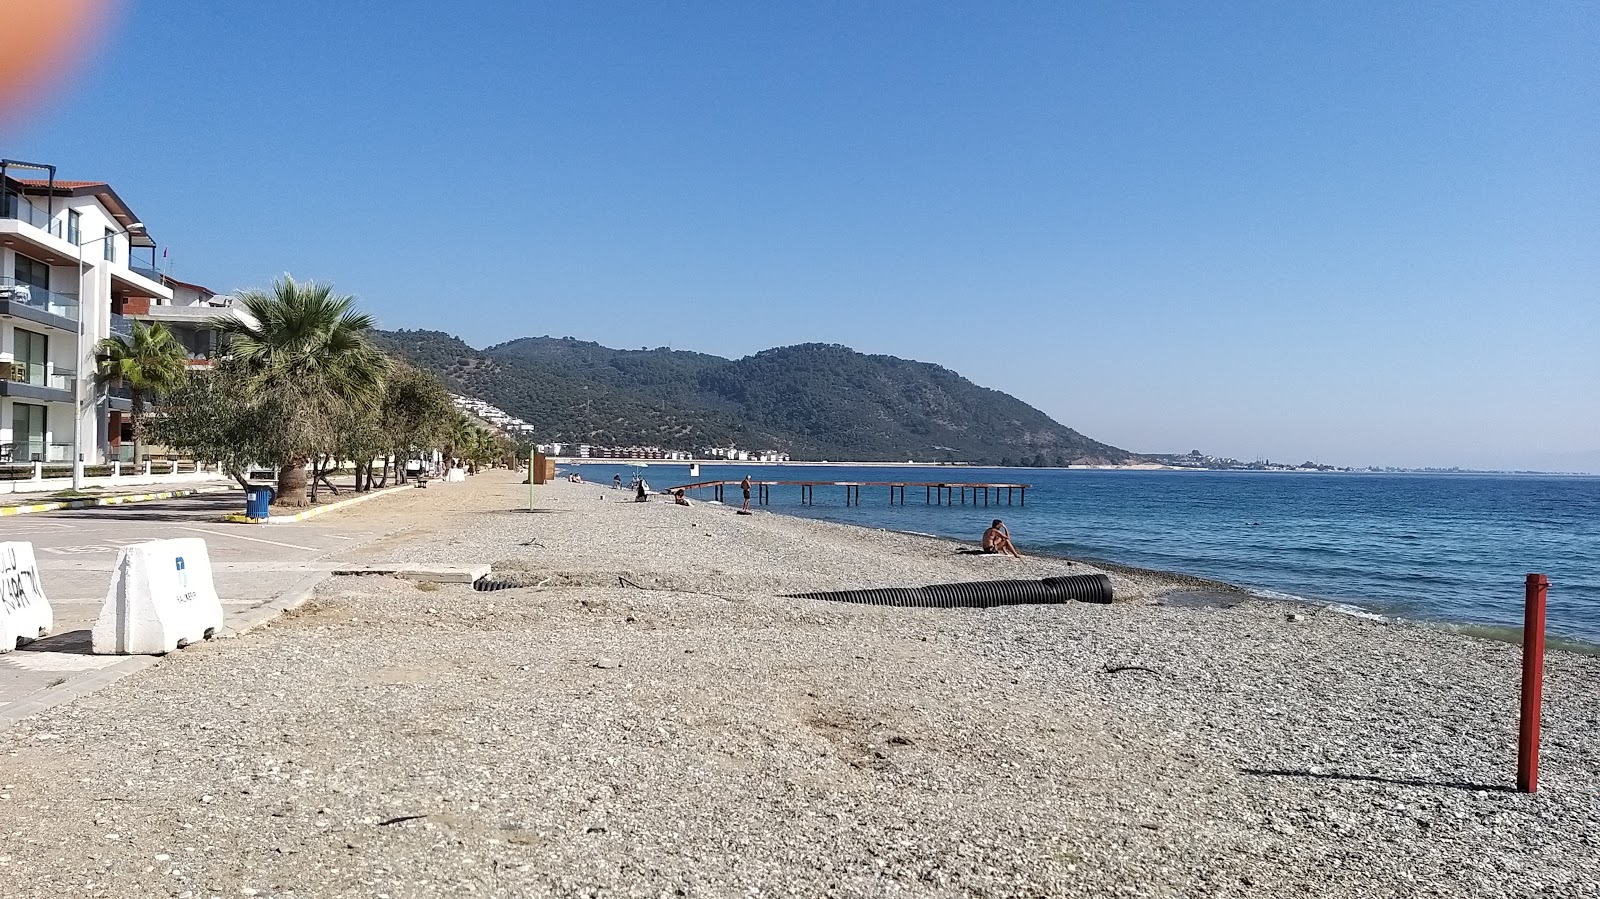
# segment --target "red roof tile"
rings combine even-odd
[[[72,190],[94,187],[108,187],[107,182],[89,181],[55,180],[54,187],[59,189]],[[51,182],[44,179],[20,179],[12,178],[18,183],[28,186],[46,188],[51,187]]]

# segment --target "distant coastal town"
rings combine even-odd
[[[728,446],[703,446],[693,450],[669,449],[651,445],[634,445],[622,446],[569,442],[531,443],[534,450],[552,457],[607,459],[624,459],[676,461],[721,460],[770,464],[791,462],[790,453],[775,450],[749,450]],[[534,426],[482,400],[451,393],[451,400],[459,410],[516,441],[530,443],[535,433]]]
[[[742,449],[731,446],[702,446],[689,449],[669,449],[652,445],[610,445],[570,442],[534,442],[535,428],[527,422],[483,400],[459,394],[451,394],[451,399],[458,410],[512,440],[552,457],[574,459],[621,459],[655,461],[717,461],[780,464],[795,462],[789,453],[775,449]],[[1339,466],[1308,460],[1297,463],[1285,463],[1266,459],[1245,461],[1229,457],[1210,455],[1194,449],[1182,454],[1138,454],[1139,461],[1131,464],[1063,466],[1069,468],[1164,470],[1400,473],[1404,472],[1463,473],[1471,470],[1458,468],[1408,468],[1389,466]],[[863,464],[894,465],[909,464],[960,466],[970,463],[908,460],[882,460]],[[798,460],[798,464],[834,464],[821,460]]]

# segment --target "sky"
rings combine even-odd
[[[571,336],[625,348],[668,346],[735,357],[782,345],[817,341],[940,364],[1025,400],[1086,435],[1127,449],[1339,464],[1600,471],[1600,6],[1593,3],[613,3],[122,0],[70,74],[0,124],[0,156],[56,164],[61,178],[110,181],[167,250],[171,275],[222,290],[267,286],[281,273],[332,282],[390,327],[447,330],[480,347],[527,335]]]

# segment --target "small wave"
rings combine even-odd
[[[1309,605],[1319,605],[1317,601],[1306,597],[1272,590],[1264,588],[1249,588],[1248,592],[1254,597],[1271,601],[1286,602]]]
[[[1262,588],[1250,588],[1249,593],[1254,597],[1271,601],[1318,607],[1334,613],[1378,622],[1387,623],[1392,619],[1356,605],[1347,603],[1329,603],[1298,595]]]
[[[1358,606],[1346,603],[1335,603],[1325,606],[1326,610],[1340,614],[1373,621],[1387,623],[1390,619],[1380,614],[1369,611]]]

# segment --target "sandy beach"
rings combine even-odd
[[[1117,603],[972,610],[898,609],[780,598],[790,592],[1101,572],[1082,561],[974,556],[953,542],[701,504],[685,508],[594,485],[544,484],[528,512],[528,488],[503,471],[337,512],[355,524],[370,516],[411,515],[409,529],[350,551],[350,562],[487,563],[514,588],[490,592],[377,577],[331,577],[301,609],[240,638],[190,648],[94,694],[0,732],[0,879],[5,897],[860,896],[1600,896],[1600,658],[1553,652],[1547,664],[1541,793],[1513,793],[1520,648],[1471,637],[1261,601],[1195,578],[1111,568]]]

